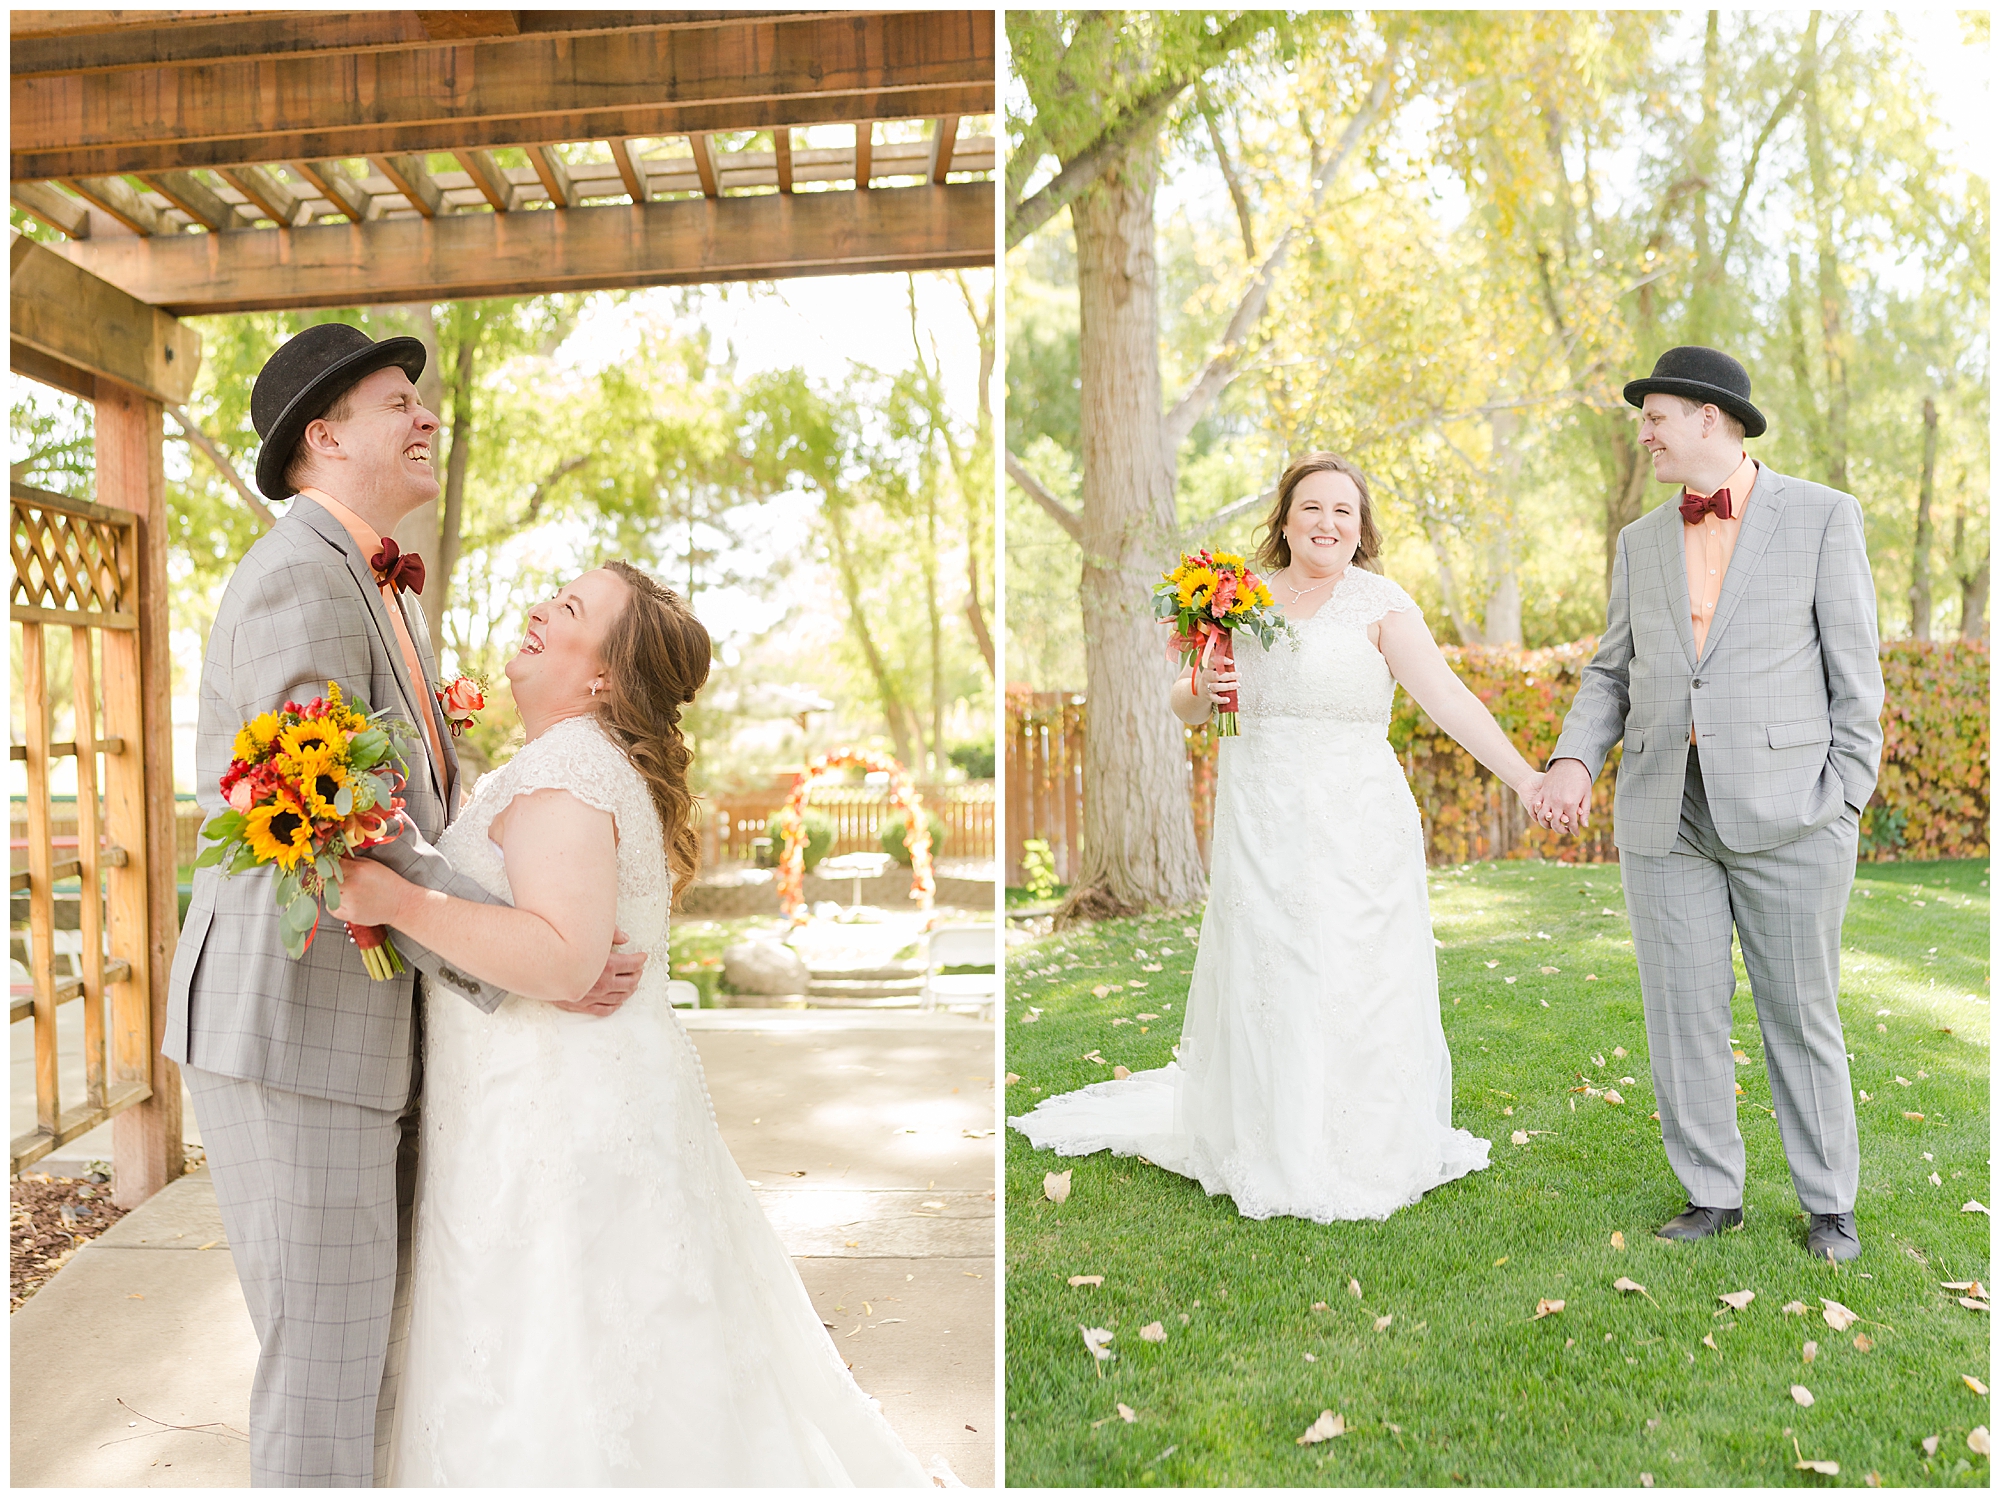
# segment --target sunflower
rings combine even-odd
[[[307,749],[317,745],[324,745],[337,754],[344,754],[347,746],[347,733],[343,728],[327,719],[299,723],[283,730],[277,737],[282,753],[297,762]]]
[[[1204,567],[1193,571],[1181,580],[1178,590],[1178,600],[1182,606],[1197,606],[1206,601],[1206,596],[1212,592],[1217,580],[1213,571]]]
[[[338,818],[341,814],[335,809],[334,801],[340,790],[348,782],[349,770],[335,749],[325,744],[306,748],[290,767],[300,789],[306,810],[316,820]]]
[[[1212,558],[1213,562],[1219,565],[1234,566],[1240,566],[1244,559],[1241,555],[1225,552],[1215,552]]]
[[[243,836],[260,863],[275,862],[288,870],[312,855],[312,828],[310,819],[290,792],[281,792],[273,801],[254,807],[246,816]]]
[[[268,750],[280,732],[280,715],[275,712],[267,712],[252,719],[239,730],[232,748],[232,758],[248,763],[256,761]]]

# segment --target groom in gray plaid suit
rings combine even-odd
[[[233,1257],[261,1347],[250,1405],[252,1477],[255,1485],[368,1486],[394,1400],[383,1373],[398,1289],[399,1253],[406,1259],[420,1057],[414,972],[377,982],[331,918],[301,960],[290,960],[282,943],[268,868],[225,880],[214,867],[200,869],[174,960],[164,1053],[184,1067]],[[423,611],[407,595],[422,588],[422,562],[385,539],[400,519],[438,495],[431,440],[439,425],[416,394],[426,350],[412,337],[373,342],[355,328],[333,322],[303,330],[271,356],[253,388],[252,417],[262,439],[257,484],[272,500],[296,496],[286,514],[249,550],[226,586],[202,665],[196,755],[198,800],[211,816],[224,808],[218,786],[240,724],[287,701],[320,697],[328,683],[419,726],[422,742],[408,770],[403,834],[372,853],[414,882],[482,903],[494,899],[431,847],[456,810],[458,765],[435,695],[436,669]],[[490,1013],[505,995],[398,933],[397,945],[434,993],[450,992]],[[596,988],[566,1008],[608,1014],[633,992],[645,956],[614,954]]]
[[[1859,1169],[1856,1118],[1838,1006],[1840,930],[1854,875],[1859,819],[1875,787],[1883,738],[1875,597],[1858,501],[1850,495],[1762,467],[1742,446],[1766,429],[1742,365],[1717,350],[1683,346],[1662,354],[1651,377],[1625,385],[1658,480],[1683,486],[1679,504],[1664,504],[1620,532],[1604,633],[1565,721],[1536,812],[1543,825],[1574,830],[1586,820],[1592,780],[1622,736],[1614,825],[1642,989],[1652,1070],[1667,1157],[1687,1191],[1688,1206],[1658,1234],[1686,1241],[1741,1226],[1745,1170],[1731,1037],[1732,931],[1740,942],[1765,1044],[1776,1119],[1815,1257],[1849,1261],[1861,1253],[1854,1213]]]

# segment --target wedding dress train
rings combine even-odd
[[[1176,1063],[1050,1098],[1010,1123],[1037,1146],[1065,1155],[1135,1154],[1231,1197],[1244,1217],[1295,1216],[1320,1222],[1384,1218],[1439,1185],[1486,1166],[1490,1144],[1451,1126],[1452,1070],[1441,1022],[1420,813],[1386,734],[1395,682],[1365,629],[1389,612],[1417,606],[1387,578],[1351,567],[1318,612],[1297,623],[1297,648],[1281,639],[1267,653],[1252,642],[1238,645],[1240,736],[1221,740],[1208,897]]]
[[[488,777],[439,844],[455,865],[498,894],[510,893],[502,854],[486,835],[492,818],[522,792],[555,787],[614,815],[619,833],[617,922],[636,948],[653,954],[638,990],[615,1015],[595,1019],[511,995],[491,1016],[448,997],[427,1006],[422,1140],[410,1329],[392,1440],[393,1485],[931,1486],[930,1480],[841,1362],[786,1252],[723,1143],[694,1047],[666,998],[669,886],[658,819],[641,776],[589,718],[561,722]]]

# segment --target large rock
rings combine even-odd
[[[732,944],[723,953],[725,983],[730,991],[740,994],[765,995],[801,995],[809,989],[811,979],[808,967],[795,951],[777,941],[765,939]]]

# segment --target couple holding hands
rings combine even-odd
[[[1530,766],[1440,654],[1413,599],[1374,569],[1380,545],[1364,475],[1334,454],[1308,454],[1285,472],[1257,559],[1297,636],[1295,649],[1242,650],[1232,671],[1180,675],[1169,703],[1183,721],[1200,722],[1228,688],[1238,690],[1240,736],[1222,739],[1209,893],[1176,1063],[1048,1099],[1012,1123],[1041,1148],[1140,1155],[1231,1197],[1245,1217],[1380,1218],[1488,1162],[1489,1143],[1451,1125],[1451,1063],[1441,1024],[1420,815],[1386,733],[1396,684],[1520,798],[1540,826],[1574,832],[1586,824],[1593,781],[1622,738],[1614,818],[1664,1146],[1688,1201],[1657,1233],[1689,1241],[1741,1226],[1745,1170],[1731,1042],[1732,934],[1740,942],[1764,1038],[1778,1126],[1816,1259],[1857,1258],[1858,1137],[1838,1002],[1841,923],[1854,876],[1861,811],[1874,791],[1883,739],[1875,595],[1856,498],[1767,468],[1743,449],[1767,427],[1742,364],[1719,350],[1681,346],[1625,387],[1657,480],[1683,490],[1619,534],[1605,628],[1545,772]]]

